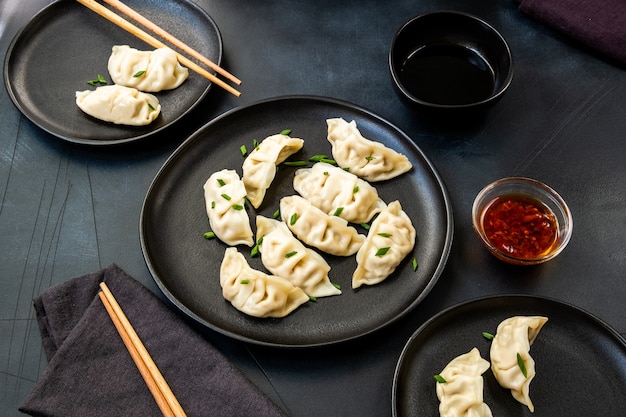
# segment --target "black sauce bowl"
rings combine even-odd
[[[511,51],[505,39],[495,28],[480,18],[465,13],[450,11],[436,11],[415,17],[403,25],[396,33],[393,39],[389,55],[389,65],[395,91],[407,105],[430,114],[448,115],[453,114],[475,114],[488,108],[498,101],[505,93],[512,81],[514,69]]]

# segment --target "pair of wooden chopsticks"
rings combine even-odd
[[[104,0],[107,4],[126,15],[169,42],[187,53],[206,65],[210,68],[228,79],[238,85],[242,83],[239,79],[205,57],[181,41],[118,0]],[[113,23],[154,47],[159,48],[166,47],[166,44],[136,26],[94,0],[76,0],[81,4]],[[240,92],[183,55],[177,52],[178,59],[181,64],[186,66],[232,94],[236,96],[241,96]]]
[[[101,290],[98,294],[131,356],[147,385],[161,411],[165,417],[186,417],[186,415],[173,393],[152,359],[121,308],[106,284],[101,281],[100,286]]]

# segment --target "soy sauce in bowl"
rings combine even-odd
[[[494,71],[486,60],[479,54],[465,47],[456,45],[443,45],[441,46],[425,46],[411,53],[404,62],[400,71],[400,80],[405,87],[412,95],[430,103],[445,105],[463,105],[482,101],[488,99],[493,92],[495,85],[495,76]]]

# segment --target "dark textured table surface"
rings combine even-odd
[[[425,321],[447,307],[480,296],[515,293],[546,296],[570,303],[600,318],[620,333],[626,336],[626,183],[626,73],[623,68],[520,13],[512,0],[477,2],[459,0],[409,1],[201,0],[196,3],[207,11],[220,28],[224,47],[223,65],[244,80],[240,99],[213,87],[200,105],[175,126],[154,138],[118,147],[93,147],[70,144],[38,128],[17,110],[3,87],[0,92],[0,416],[19,416],[18,406],[46,366],[31,300],[41,291],[57,283],[116,263],[159,295],[142,255],[138,229],[139,213],[148,185],[171,152],[196,129],[225,111],[269,97],[302,94],[336,98],[362,106],[389,120],[413,139],[437,167],[451,198],[455,222],[454,239],[447,266],[433,290],[409,315],[373,335],[338,346],[301,350],[284,350],[245,344],[206,329],[207,336],[245,373],[292,416],[391,416],[391,380],[401,349],[413,332]],[[387,67],[388,49],[395,30],[405,21],[418,14],[435,9],[451,9],[473,13],[492,23],[507,39],[514,55],[516,72],[509,92],[485,117],[470,123],[436,123],[418,118],[400,103],[393,91]],[[570,205],[574,220],[574,234],[566,250],[554,260],[538,267],[513,267],[500,263],[483,249],[472,230],[470,211],[474,197],[486,183],[510,175],[531,176],[556,188]],[[0,48],[3,58],[14,35],[48,0],[5,0],[0,3]]]

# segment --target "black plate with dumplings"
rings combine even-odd
[[[162,106],[161,115],[149,125],[140,127],[117,125],[95,119],[82,112],[75,103],[75,91],[96,89],[87,83],[101,74],[111,83],[107,68],[108,59],[113,45],[126,44],[141,50],[152,50],[153,48],[74,0],[59,0],[44,8],[25,25],[13,40],[7,52],[4,65],[4,77],[7,90],[16,107],[30,120],[45,131],[70,142],[92,145],[110,145],[139,140],[158,132],[171,125],[197,105],[210,89],[211,83],[201,76],[190,70],[188,79],[177,89],[155,93]],[[127,0],[126,4],[216,63],[220,64],[222,56],[222,39],[217,26],[205,11],[190,1],[182,0]]]
[[[491,409],[494,416],[513,416],[556,417],[587,416],[622,417],[626,408],[626,341],[618,333],[596,317],[572,305],[548,298],[522,295],[490,296],[463,303],[445,310],[428,321],[415,332],[404,348],[395,371],[393,387],[393,417],[438,416],[439,401],[436,395],[436,382],[434,378],[455,357],[477,347],[483,359],[489,360],[490,341],[482,336],[482,332],[496,333],[497,325],[504,319],[518,315],[540,315],[548,317],[548,322],[544,325],[529,352],[536,364],[536,375],[530,384],[530,397],[535,409],[534,413],[513,398],[509,390],[500,387],[489,368],[484,374],[484,401]]]
[[[441,179],[430,161],[406,135],[388,122],[366,110],[347,103],[325,98],[297,96],[270,99],[228,112],[204,126],[184,142],[170,157],[154,178],[145,198],[140,220],[140,238],[145,260],[158,286],[175,305],[202,324],[234,338],[259,344],[286,347],[303,347],[325,345],[352,339],[372,332],[398,319],[418,304],[434,285],[443,270],[452,242],[453,220],[449,198]],[[331,155],[331,147],[327,139],[326,118],[342,117],[348,121],[355,120],[362,134],[408,156],[413,165],[412,170],[392,180],[375,184],[381,198],[387,202],[398,199],[411,219],[418,235],[415,249],[389,278],[379,285],[352,290],[351,284],[352,273],[356,267],[355,256],[343,258],[324,255],[331,266],[330,279],[341,286],[343,295],[322,298],[305,304],[283,319],[258,319],[241,313],[222,297],[218,276],[226,245],[217,239],[205,240],[202,234],[210,229],[204,201],[203,184],[212,173],[226,168],[236,170],[241,177],[244,158],[239,148],[243,145],[252,150],[254,139],[260,141],[285,129],[292,129],[292,136],[304,139],[304,148],[287,160],[302,161],[316,155]],[[255,232],[255,212],[270,218],[278,208],[280,197],[295,194],[292,180],[296,168],[281,165],[262,205],[256,210],[250,206],[248,212]],[[238,248],[253,268],[265,271],[259,257],[251,257],[251,248],[242,245]],[[411,266],[413,257],[419,263],[417,271]]]

